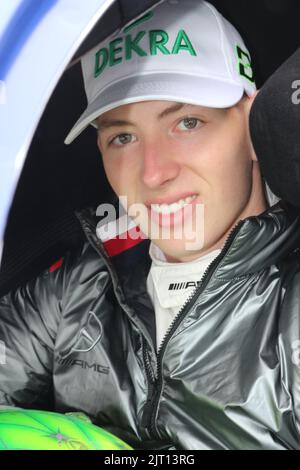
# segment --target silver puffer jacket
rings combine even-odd
[[[148,239],[112,258],[108,257],[95,233],[97,219],[90,208],[77,214],[87,239],[77,250],[66,255],[60,268],[48,271],[0,300],[0,339],[5,345],[5,363],[0,365],[0,404],[39,409],[51,409],[61,412],[84,411],[94,422],[122,438],[135,448],[167,449],[300,449],[300,270],[299,266],[300,218],[294,209],[280,203],[257,218],[252,217],[240,222],[230,235],[220,255],[209,267],[200,285],[176,318],[157,353],[155,342],[155,316],[146,288],[146,280],[150,265]]]

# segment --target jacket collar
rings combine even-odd
[[[258,272],[282,261],[298,249],[300,242],[300,217],[299,210],[281,201],[274,206],[270,208],[258,216],[250,217],[240,222],[237,228],[232,232],[227,244],[222,251],[223,257],[215,273],[215,277],[222,279],[232,279],[237,277],[246,276]]]
[[[215,273],[216,277],[222,279],[231,279],[252,274],[279,262],[298,249],[300,242],[300,215],[299,210],[281,201],[258,216],[250,217],[240,222],[230,235],[220,255],[220,262]],[[120,272],[121,262],[133,270],[134,262],[142,263],[146,269],[150,268],[149,246],[150,241],[142,237],[129,240],[120,233],[111,233],[111,237],[101,242],[96,233],[96,229],[99,219],[96,215],[96,211],[92,208],[88,208],[75,213],[79,219],[88,239],[92,240],[99,246],[103,257]]]

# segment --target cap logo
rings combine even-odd
[[[145,22],[151,19],[154,15],[154,11],[151,11],[147,13],[140,18],[135,21],[126,27],[124,29],[124,33],[126,33],[143,22]]]
[[[133,58],[134,54],[143,57],[150,56],[155,56],[159,54],[168,55],[175,55],[181,53],[181,52],[188,53],[192,56],[198,56],[187,33],[182,28],[177,34],[174,44],[170,43],[169,34],[163,30],[140,31],[134,36],[128,34],[124,37],[115,39],[110,42],[107,47],[101,48],[95,55],[94,79],[95,78],[99,77],[107,67],[111,67]],[[140,43],[147,34],[148,38],[147,44],[148,46],[147,50],[143,49]]]
[[[255,82],[253,69],[252,68],[250,55],[245,51],[238,45],[237,44],[236,49],[236,50],[238,58],[238,66],[239,74],[248,80],[253,84]]]

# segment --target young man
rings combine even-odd
[[[97,424],[115,433],[135,448],[168,449],[273,449],[300,448],[299,425],[299,341],[300,335],[298,250],[300,235],[299,217],[282,203],[268,209],[259,167],[248,135],[248,114],[255,90],[249,54],[239,34],[210,4],[196,0],[170,1],[163,2],[91,51],[82,62],[89,107],[66,139],[68,144],[92,122],[98,129],[98,143],[108,181],[128,212],[130,225],[109,223],[104,226],[91,208],[77,214],[88,240],[76,252],[68,253],[62,263],[0,301],[0,338],[6,346],[6,364],[0,367],[0,404],[85,412]]]

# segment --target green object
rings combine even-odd
[[[124,61],[129,61],[136,57],[156,56],[159,52],[166,56],[173,55],[177,55],[182,52],[187,52],[192,56],[197,56],[196,51],[188,35],[184,29],[178,30],[174,45],[167,31],[162,30],[140,31],[134,35],[129,34],[113,40],[105,47],[102,47],[95,55],[94,78],[98,78],[107,67],[111,67]]]
[[[84,415],[79,413],[71,413],[67,415],[51,412],[31,410],[25,410],[9,408],[0,410],[0,450],[131,450],[132,448],[115,436],[108,432],[90,423],[88,418]]]

